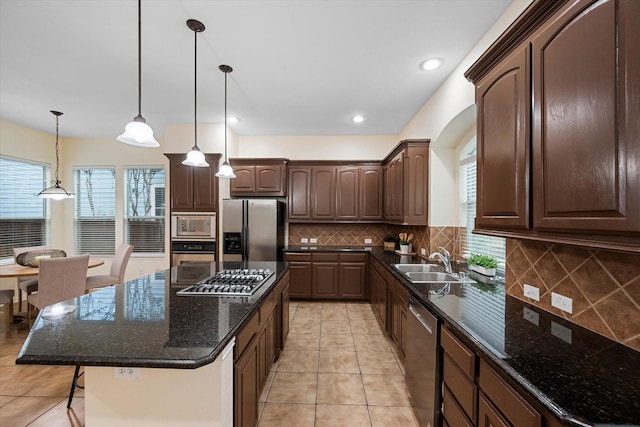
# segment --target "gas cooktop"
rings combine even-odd
[[[226,269],[218,272],[214,275],[202,280],[197,283],[177,292],[177,295],[201,295],[250,296],[275,273],[268,269]]]

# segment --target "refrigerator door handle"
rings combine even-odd
[[[248,231],[249,205],[248,200],[243,200],[243,211],[242,240],[243,250],[242,261],[249,261],[249,242]]]

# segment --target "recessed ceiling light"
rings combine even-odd
[[[365,119],[364,117],[360,115],[357,115],[352,117],[352,121],[355,123],[362,123]]]
[[[227,120],[228,123],[238,123],[239,121],[240,120],[236,117],[228,117]]]
[[[424,61],[420,64],[420,68],[423,70],[428,70],[426,71],[433,70],[438,68],[442,65],[443,61],[443,60],[439,58],[432,58]]]

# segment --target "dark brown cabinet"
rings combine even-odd
[[[288,197],[289,222],[374,222],[379,221],[383,218],[382,201],[382,170],[380,165],[367,164],[363,165],[353,164],[345,165],[317,162],[291,162],[288,171],[289,192]]]
[[[280,159],[237,158],[228,160],[234,169],[236,175],[235,179],[230,180],[230,193],[232,197],[284,197],[287,193],[287,173],[286,168],[288,161],[287,159]]]
[[[429,140],[402,140],[384,161],[385,175],[384,173],[385,203],[384,219],[388,222],[406,225],[428,225],[429,151]]]
[[[569,2],[534,2],[480,59],[467,72],[467,77],[476,84],[476,98],[478,109],[478,191],[476,228],[481,233],[602,247],[635,252],[640,251],[640,198],[636,196],[640,183],[640,146],[636,143],[640,138],[640,97],[636,96],[640,75],[640,64],[637,53],[640,49],[640,3],[633,0],[580,0]]]
[[[258,402],[259,396],[258,392],[259,388],[258,383],[258,347],[256,344],[257,337],[254,337],[250,342],[242,355],[235,363],[234,381],[235,385],[235,425],[239,427],[253,427],[257,425],[258,417]]]
[[[406,357],[406,334],[407,322],[408,300],[408,291],[399,282],[395,281],[390,288],[389,296],[391,303],[391,324],[388,328],[391,333],[391,337],[395,344],[401,359],[404,361]]]
[[[210,154],[206,153],[205,158],[210,166],[205,168],[186,166],[182,164],[186,154],[164,154],[169,158],[170,164],[170,206],[172,212],[216,212],[218,207],[218,179],[215,175],[221,154]]]
[[[321,299],[334,299],[338,297],[338,253],[314,253],[312,256],[312,298]]]
[[[360,300],[368,298],[366,283],[367,283],[367,255],[364,253],[340,253],[338,285],[339,285],[338,294],[341,299],[353,299]]]
[[[312,277],[311,260],[311,253],[290,253],[285,253],[284,260],[289,263],[290,283],[290,297],[296,299],[296,298],[303,299],[311,298],[312,295],[311,290]]]
[[[370,299],[373,311],[383,331],[386,333],[388,325],[387,304],[387,294],[388,284],[383,274],[385,274],[384,267],[375,260],[371,258],[369,276],[370,290]]]

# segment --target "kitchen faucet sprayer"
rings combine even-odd
[[[442,261],[445,267],[445,272],[452,274],[451,260],[451,256],[449,252],[443,247],[439,247],[439,248],[442,252],[443,253],[437,252],[435,252],[429,255],[429,259],[433,259],[438,258]]]

